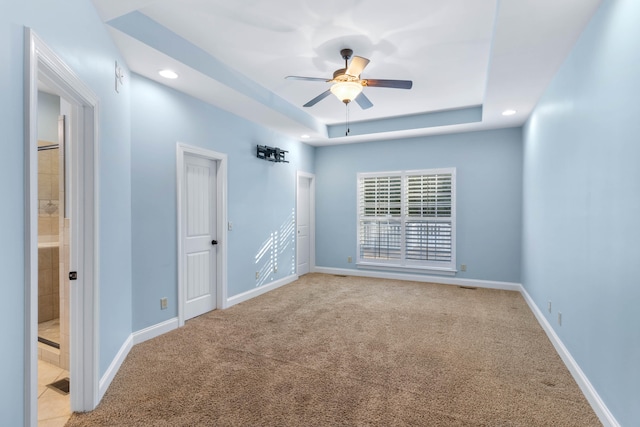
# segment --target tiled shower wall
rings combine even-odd
[[[59,157],[61,153],[59,149],[38,151],[38,232],[39,250],[38,267],[39,273],[38,288],[38,323],[58,318],[60,311],[59,274],[60,270],[59,265],[60,228],[59,203],[60,184],[59,175]],[[45,146],[55,144],[54,142],[39,141],[38,146]]]
[[[67,272],[70,272],[70,220],[61,216],[61,225],[62,229],[61,236],[61,251],[59,283],[60,283],[60,358],[58,366],[66,370],[70,370],[70,358],[69,354],[70,346],[70,326],[69,322],[70,294],[70,282]],[[61,199],[64,200],[64,197],[61,189]]]
[[[59,299],[60,301],[59,276],[59,246],[53,247],[38,247],[38,322],[40,323],[58,318],[60,314]]]
[[[45,360],[64,369],[69,369],[69,282],[67,273],[70,269],[69,262],[69,236],[70,224],[69,219],[64,219],[64,183],[61,177],[61,166],[64,161],[62,148],[38,151],[39,170],[38,185],[39,213],[38,217],[39,235],[39,288],[38,323],[59,318],[60,336],[60,347],[59,351],[46,346],[39,348],[39,356]],[[39,141],[37,145],[42,146],[55,144],[47,141]]]

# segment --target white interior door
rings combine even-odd
[[[185,290],[184,312],[186,320],[212,310],[216,308],[216,279],[217,275],[216,254],[217,249],[216,212],[217,189],[216,180],[216,162],[209,159],[188,155],[184,156],[184,188],[182,193],[184,198],[182,205],[185,211],[183,215],[183,241],[184,255],[183,266]]]
[[[298,176],[297,193],[297,275],[301,276],[310,272],[310,195],[311,179],[303,176]]]

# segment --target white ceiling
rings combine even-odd
[[[93,0],[103,20],[109,24],[111,33],[132,71],[297,139],[303,134],[309,135],[308,144],[322,145],[516,126],[523,123],[601,1],[595,0],[279,0],[272,1],[248,0]],[[334,70],[345,67],[339,52],[343,48],[352,48],[355,54],[371,60],[361,78],[413,80],[412,90],[367,87],[363,91],[375,106],[364,111],[354,103],[349,106],[350,121],[355,122],[390,123],[389,118],[418,115],[409,128],[383,132],[375,125],[355,136],[328,138],[326,125],[341,124],[345,121],[345,106],[332,95],[309,109],[301,106],[330,87],[329,83],[285,80],[286,75],[331,78]],[[482,121],[438,127],[426,118],[432,113],[482,106]],[[165,80],[156,73],[163,68],[173,68],[181,77],[176,80]],[[516,116],[504,117],[500,113],[508,108],[517,110]]]

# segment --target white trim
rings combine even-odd
[[[99,396],[99,400],[101,400],[130,351],[134,346],[146,341],[152,339],[179,328],[179,319],[176,317],[132,333],[123,344],[117,354],[100,380]],[[293,282],[298,279],[298,275],[292,275],[269,284],[237,295],[228,299],[222,308],[228,308],[232,306],[248,300]]]
[[[520,285],[520,292],[543,329],[570,372],[594,411],[605,427],[619,427],[620,425],[617,421],[577,363],[554,330],[550,323],[522,285]]]
[[[594,411],[605,427],[621,427],[577,363],[556,333],[546,318],[522,285],[518,283],[480,280],[471,279],[447,278],[435,276],[401,274],[384,272],[363,271],[337,268],[317,267],[315,271],[319,273],[352,276],[415,281],[451,285],[465,286],[512,291],[516,291],[521,294],[543,329]]]
[[[179,319],[176,317],[132,333],[125,341],[100,380],[99,384],[98,401],[102,399],[104,395],[133,346],[162,335],[180,327]],[[292,275],[279,280],[262,287],[254,289],[232,297],[227,300],[222,308],[227,308],[258,296],[275,289],[293,282],[298,279],[298,275]]]
[[[38,72],[38,58],[35,40],[31,31],[25,28],[25,106],[25,203],[24,207],[25,221],[25,251],[24,255],[25,273],[25,335],[24,352],[25,362],[24,426],[37,426],[37,393],[38,389],[37,364],[37,351],[38,295],[38,265],[33,261],[37,260],[37,217],[35,208],[38,204],[37,195],[37,142],[34,146],[33,140],[37,138],[37,94]]]
[[[310,179],[309,198],[309,272],[315,272],[315,262],[316,258],[315,247],[316,222],[315,215],[315,190],[316,180],[315,175],[307,172],[297,171],[296,176],[296,208],[299,192],[299,182],[300,178],[306,178]],[[298,261],[297,263],[298,246],[297,233],[296,235],[296,273],[298,273],[297,269]],[[298,225],[297,217],[298,213],[296,210],[296,216],[295,220],[296,224],[296,230]]]
[[[177,196],[176,204],[177,214],[177,224],[178,248],[177,252],[178,260],[178,327],[184,326],[185,320],[185,287],[183,278],[184,270],[183,261],[182,200],[182,190],[184,174],[184,156],[188,154],[208,159],[217,162],[217,201],[216,205],[217,211],[217,232],[218,248],[217,253],[216,304],[218,309],[223,308],[227,297],[227,254],[228,250],[227,227],[227,155],[210,150],[177,142],[176,147],[176,174]]]
[[[414,281],[450,285],[464,286],[493,289],[513,291],[520,291],[521,287],[519,283],[471,279],[451,278],[440,276],[421,275],[374,271],[366,271],[338,268],[316,267],[315,272],[327,274],[355,276],[388,279]]]
[[[240,303],[251,299],[268,292],[293,282],[298,279],[298,275],[291,275],[286,277],[285,277],[266,285],[238,294],[227,299],[223,308],[228,308]]]
[[[72,411],[86,411],[94,409],[99,400],[98,362],[99,312],[98,294],[99,276],[98,194],[99,136],[98,126],[99,108],[99,99],[55,53],[30,28],[24,27],[25,53],[25,239],[25,355],[27,362],[25,366],[25,425],[34,427],[37,423],[37,265],[34,261],[37,257],[37,210],[32,208],[36,202],[37,178],[37,102],[38,80],[42,80],[72,106],[71,128],[73,169],[71,179],[75,193],[72,205],[71,256],[71,268],[78,271],[79,279],[70,289],[70,349],[71,407]]]
[[[148,327],[133,333],[132,335],[133,339],[133,344],[136,345],[164,334],[176,329],[179,327],[179,322],[177,317],[175,317],[165,321]]]
[[[101,400],[126,358],[134,344],[133,339],[133,335],[129,335],[114,358],[99,382],[99,389],[98,400]]]
[[[176,317],[130,334],[123,344],[118,352],[110,364],[105,373],[101,378],[99,382],[98,400],[100,401],[109,387],[132,348],[136,345],[148,340],[164,334],[178,328],[178,318]]]
[[[357,262],[356,265],[359,268],[370,269],[375,270],[375,269],[396,271],[400,272],[415,273],[425,273],[438,274],[444,276],[453,276],[457,273],[456,269],[432,267],[428,267],[408,266],[407,267],[394,265],[392,264],[386,265],[382,263],[362,262]]]

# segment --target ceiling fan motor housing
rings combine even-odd
[[[342,82],[346,81],[355,82],[359,82],[360,80],[358,76],[353,76],[346,73],[346,69],[339,69],[334,72],[332,81],[337,82]]]
[[[333,75],[333,79],[336,80],[338,80],[338,78],[346,75],[346,68],[342,68],[335,71],[334,71]]]

